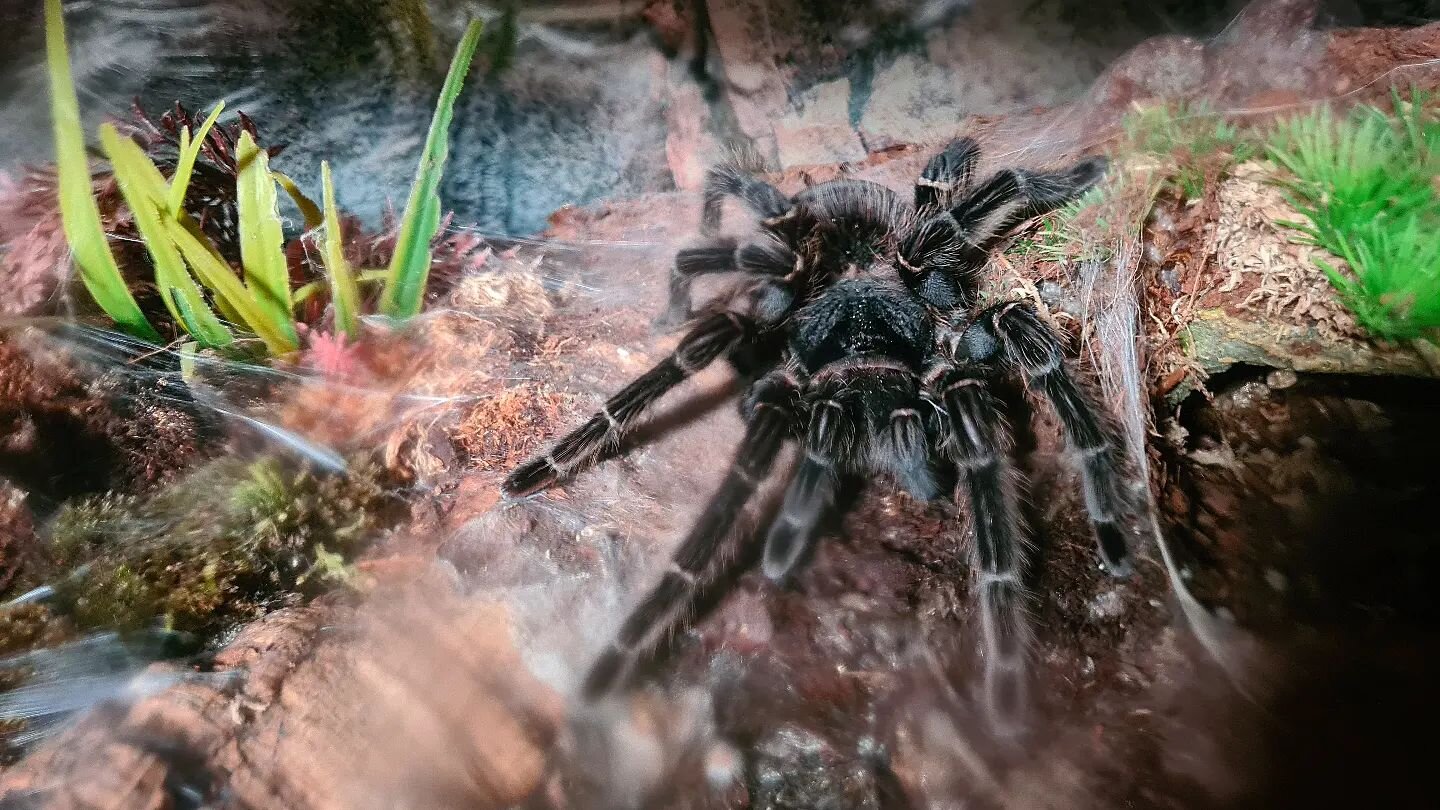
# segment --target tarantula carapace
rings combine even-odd
[[[1117,450],[1100,412],[1066,371],[1061,340],[1028,303],[1012,302],[975,310],[977,280],[992,250],[1020,224],[1077,198],[1101,178],[1107,165],[1097,157],[1055,174],[1007,168],[972,186],[979,147],[969,138],[954,141],[930,161],[915,186],[913,206],[882,185],[856,180],[827,181],[790,197],[735,166],[720,166],[708,175],[702,227],[707,243],[680,251],[672,274],[668,321],[688,318],[691,279],[711,273],[739,273],[743,280],[735,292],[694,323],[673,353],[608,400],[598,413],[547,452],[514,469],[503,485],[510,496],[533,493],[576,471],[611,449],[661,396],[720,357],[729,361],[750,385],[741,405],[747,428],[728,473],[658,584],[634,609],[586,678],[586,695],[599,696],[622,684],[638,657],[653,649],[715,575],[717,554],[787,440],[801,445],[779,512],[767,530],[762,568],[772,579],[784,579],[811,550],[822,518],[834,507],[842,477],[888,476],[919,499],[934,498],[945,479],[956,479],[973,515],[974,553],[991,705],[1003,713],[1023,702],[1023,662],[1028,638],[1022,582],[1026,542],[1018,516],[1007,428],[991,388],[1007,374],[1053,406],[1080,471],[1084,497],[1105,565],[1117,575],[1129,568]],[[725,197],[739,198],[761,218],[760,235],[746,242],[715,238]]]

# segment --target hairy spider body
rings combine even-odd
[[[1118,458],[1105,421],[1065,369],[1061,339],[1027,303],[1007,303],[974,311],[977,280],[993,248],[1018,225],[1078,197],[1101,178],[1105,163],[1092,158],[1058,174],[1007,169],[972,187],[978,148],[971,139],[958,139],[933,158],[916,184],[913,205],[879,184],[849,179],[819,184],[790,197],[734,166],[720,166],[709,174],[702,225],[707,242],[678,253],[664,322],[679,323],[690,318],[690,281],[708,273],[739,273],[744,281],[693,324],[672,354],[612,397],[598,413],[543,455],[516,467],[503,486],[512,497],[535,492],[577,471],[614,446],[649,406],[692,374],[723,356],[751,383],[741,407],[747,429],[726,477],[673,558],[671,567],[626,619],[612,644],[589,672],[584,691],[593,698],[622,685],[634,664],[683,619],[686,608],[717,573],[719,551],[787,441],[801,447],[779,511],[767,531],[761,566],[769,578],[784,579],[806,558],[845,478],[887,477],[921,500],[939,495],[942,468],[952,470],[973,518],[977,594],[984,637],[986,704],[1002,724],[1014,719],[1024,706],[1024,662],[1029,636],[1023,586],[1026,542],[1018,517],[1007,427],[990,389],[993,383],[1011,374],[1055,409],[1081,474],[1084,497],[1105,563],[1117,574],[1128,570]],[[746,243],[715,237],[726,196],[737,197],[760,217],[761,237]]]

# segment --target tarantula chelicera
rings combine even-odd
[[[716,555],[788,439],[802,445],[779,511],[766,533],[762,570],[773,579],[784,579],[807,555],[844,476],[888,476],[919,499],[934,498],[942,480],[957,480],[972,513],[987,679],[997,709],[1023,701],[1023,661],[1028,638],[1022,581],[1026,543],[1018,518],[1007,427],[991,388],[1009,374],[1054,408],[1080,473],[1084,498],[1105,566],[1118,575],[1129,569],[1118,453],[1102,414],[1066,371],[1061,340],[1028,303],[1011,302],[976,310],[976,286],[991,251],[1020,224],[1077,198],[1101,179],[1107,164],[1094,157],[1055,174],[1007,168],[972,186],[979,147],[967,137],[952,142],[929,162],[915,186],[913,206],[886,186],[842,179],[815,185],[791,197],[735,166],[720,166],[708,175],[702,228],[708,243],[679,252],[671,279],[668,321],[688,318],[691,280],[707,273],[739,273],[741,286],[692,325],[673,353],[608,400],[598,413],[546,452],[514,469],[503,485],[512,497],[537,492],[613,449],[646,409],[681,382],[719,358],[726,358],[750,384],[741,405],[747,428],[728,473],[657,585],[634,609],[586,678],[586,695],[599,696],[622,684],[638,657],[652,650],[716,573]],[[723,199],[735,196],[761,217],[760,236],[747,242],[716,238]]]

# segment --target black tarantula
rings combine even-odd
[[[976,582],[984,636],[987,703],[996,716],[1014,716],[1024,705],[1024,659],[1029,638],[1023,583],[1026,543],[1017,514],[1007,427],[990,389],[1007,374],[1053,406],[1081,475],[1084,499],[1105,565],[1118,576],[1129,568],[1118,451],[1096,406],[1066,372],[1061,339],[1028,303],[1011,302],[976,310],[976,285],[992,249],[1023,222],[1072,201],[1100,180],[1107,164],[1094,157],[1055,174],[1007,168],[972,186],[978,146],[969,138],[953,141],[929,162],[915,186],[913,207],[887,187],[859,180],[826,181],[791,197],[733,165],[716,168],[708,175],[702,228],[708,243],[679,252],[672,276],[667,320],[688,319],[691,280],[703,274],[740,273],[744,284],[695,323],[672,354],[609,399],[597,414],[546,452],[514,469],[503,485],[512,497],[537,492],[611,451],[647,408],[687,378],[722,356],[750,383],[742,405],[747,429],[726,478],[678,550],[667,573],[629,615],[612,644],[587,674],[585,695],[597,698],[624,682],[637,659],[653,650],[715,574],[717,553],[788,439],[804,447],[763,549],[763,571],[782,580],[807,556],[843,476],[888,475],[917,498],[935,498],[945,474],[957,478],[974,518]],[[716,238],[723,199],[736,196],[761,218],[761,236],[746,243]]]

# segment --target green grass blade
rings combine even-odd
[[[202,282],[215,293],[218,301],[223,300],[243,324],[262,340],[270,354],[277,356],[289,354],[298,348],[298,343],[293,337],[276,329],[274,323],[241,282],[232,269],[208,242],[193,221],[171,217],[164,220],[165,227],[176,246]]]
[[[1271,158],[1294,175],[1277,181],[1289,202],[1309,223],[1283,222],[1346,263],[1346,270],[1317,257],[1316,263],[1361,324],[1378,337],[1395,340],[1414,338],[1440,329],[1440,248],[1432,236],[1440,222],[1440,194],[1434,184],[1436,166],[1430,143],[1440,144],[1440,127],[1429,123],[1421,106],[1392,91],[1393,113],[1373,107],[1357,107],[1341,118],[1323,108],[1278,127],[1268,146]]]
[[[335,201],[330,169],[328,162],[322,162],[322,179],[325,225],[324,256],[330,286],[336,331],[352,338],[359,336],[359,299],[357,285],[353,271],[345,257],[341,225]]]
[[[46,0],[45,7],[47,60],[51,87],[51,100],[62,226],[84,286],[104,312],[129,334],[145,340],[158,343],[160,336],[146,319],[128,288],[109,247],[93,192],[77,98],[70,69],[60,0]]]
[[[319,293],[327,284],[321,281],[313,281],[305,284],[295,290],[292,296],[294,304],[297,308],[310,298]],[[362,270],[354,274],[357,286],[372,284],[382,284],[388,277],[388,269],[376,269],[374,270]]]
[[[301,191],[293,179],[281,172],[271,169],[270,173],[275,180],[293,201],[303,217],[305,228],[308,231],[321,227],[323,223],[323,215],[318,205]]]
[[[181,130],[181,147],[170,190],[169,211],[178,214],[182,209],[195,164],[211,129],[218,119],[225,106],[222,100],[215,107],[196,133],[190,133],[188,125]]]
[[[241,132],[236,144],[237,178],[237,195],[241,257],[247,287],[253,300],[270,319],[275,330],[297,343],[290,293],[289,272],[285,254],[283,228],[278,212],[276,185],[269,170],[267,153],[259,148],[249,132]]]
[[[441,217],[441,205],[438,192],[443,167],[448,154],[448,132],[453,115],[453,109],[479,42],[482,27],[480,21],[471,21],[458,47],[441,92],[422,153],[415,181],[400,225],[395,252],[389,267],[389,276],[381,299],[381,313],[394,318],[408,318],[418,314],[423,302],[431,261],[431,242],[438,230]]]
[[[112,124],[103,124],[100,129],[101,145],[112,164],[118,186],[132,212],[137,229],[152,259],[157,287],[164,302],[176,321],[203,346],[216,348],[233,342],[233,336],[208,306],[163,225],[159,206],[166,204],[169,189],[161,172],[133,140],[120,136]]]

